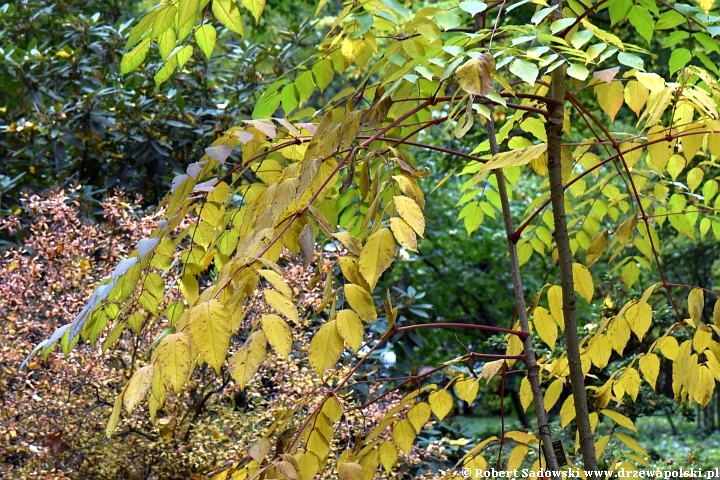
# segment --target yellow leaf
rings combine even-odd
[[[369,292],[362,287],[354,284],[346,284],[344,288],[346,299],[349,304],[358,314],[364,321],[369,323],[375,321],[377,318],[377,314],[373,300]]]
[[[715,0],[697,0],[698,5],[704,10],[706,14],[709,14],[710,10],[713,6],[715,2]]]
[[[287,359],[289,358],[289,354],[292,350],[292,331],[284,319],[274,314],[266,314],[261,317],[261,325],[268,342],[277,353]]]
[[[697,403],[698,403],[703,407],[707,406],[712,397],[715,386],[715,379],[707,366],[703,365],[698,367],[697,374],[697,383],[695,387],[693,397]]]
[[[556,324],[549,312],[544,307],[537,307],[534,313],[534,322],[535,328],[542,340],[549,346],[551,350],[554,349],[558,334]]]
[[[187,332],[195,345],[201,358],[219,374],[221,366],[224,362],[229,348],[231,329],[230,315],[226,307],[220,301],[213,299],[195,306],[190,310],[187,328]]]
[[[245,343],[229,360],[229,367],[231,375],[238,385],[241,390],[251,381],[265,357],[267,341],[264,331],[256,331],[249,336]]]
[[[609,84],[604,82],[598,84],[593,88],[597,97],[598,103],[604,112],[610,117],[610,121],[613,121],[616,115],[622,106],[623,102],[623,84],[619,79]]]
[[[606,335],[615,351],[621,355],[631,336],[631,330],[626,318],[615,318],[612,322],[607,330]]]
[[[634,439],[628,435],[620,432],[615,432],[614,434],[620,441],[633,450],[643,455],[647,455],[647,452],[638,441]]]
[[[385,270],[390,267],[394,259],[395,249],[395,244],[393,236],[390,230],[386,228],[382,228],[367,238],[367,240],[361,252],[359,262],[359,268],[360,272],[365,279],[373,291],[380,277]]]
[[[519,431],[510,431],[505,434],[505,437],[513,440],[520,443],[527,444],[534,443],[538,443],[538,439],[533,434]]]
[[[298,480],[310,480],[314,479],[316,474],[320,468],[319,461],[316,455],[309,451],[304,453],[301,453],[298,462]]]
[[[495,72],[495,61],[492,55],[488,53],[482,53],[482,54],[469,60],[459,67],[456,71],[459,86],[469,94],[483,97],[489,94],[494,90],[493,79]]]
[[[423,192],[415,179],[402,175],[396,175],[392,177],[405,195],[413,199],[421,209],[425,209],[425,200]]]
[[[347,64],[354,62],[365,50],[365,44],[362,38],[348,38],[350,37],[344,39],[341,48],[341,53]]]
[[[118,425],[123,404],[123,392],[116,398],[112,412],[109,418],[108,423],[106,427],[106,437],[109,438],[111,437]]]
[[[554,285],[549,288],[547,294],[548,303],[551,315],[559,327],[564,333],[564,320],[563,307],[562,290],[560,286]]]
[[[601,256],[606,246],[608,237],[609,235],[607,230],[603,230],[595,235],[591,241],[586,251],[586,264],[589,269]]]
[[[392,217],[390,220],[390,228],[398,243],[409,250],[417,253],[417,238],[415,232],[406,221],[398,217]]]
[[[408,420],[404,419],[397,422],[393,428],[393,439],[400,449],[402,449],[408,456],[416,436],[415,430],[412,425]]]
[[[527,377],[524,377],[521,382],[520,391],[519,393],[522,406],[525,412],[528,408],[531,405],[534,399],[530,382]]]
[[[648,303],[642,301],[629,306],[625,313],[625,317],[628,322],[630,327],[641,342],[646,333],[652,325],[652,309]]]
[[[123,401],[126,411],[130,414],[138,403],[145,396],[151,385],[154,374],[154,365],[150,364],[135,371],[132,377],[127,384],[122,395]]]
[[[660,362],[658,358],[655,354],[650,353],[642,357],[639,361],[639,368],[646,380],[654,390],[659,372],[660,366]]]
[[[426,402],[420,402],[416,404],[408,411],[407,418],[413,426],[418,434],[425,423],[429,420],[431,413],[431,408]]]
[[[469,458],[464,462],[463,467],[467,469],[475,475],[482,475],[483,472],[487,470],[488,463],[482,456],[478,455],[477,456]],[[454,477],[453,480],[457,480],[460,478],[467,478],[465,477]]]
[[[339,258],[341,270],[345,279],[352,283],[359,285],[369,291],[369,286],[363,276],[360,274],[358,264],[359,258],[352,255],[345,255]]]
[[[632,111],[639,116],[644,108],[649,95],[649,90],[641,83],[637,81],[630,81],[625,85],[624,96],[625,101]]]
[[[265,0],[242,0],[242,3],[254,17],[256,21],[256,25],[258,23],[264,9],[265,5]]]
[[[540,144],[496,154],[483,167],[480,171],[480,173],[484,173],[496,169],[515,166],[521,166],[529,163],[540,156],[547,151],[547,143],[540,143]]]
[[[605,335],[599,335],[589,348],[589,352],[592,363],[600,369],[604,369],[607,365],[612,352],[612,345],[609,340]]]
[[[603,456],[608,443],[611,438],[611,435],[605,435],[596,440],[595,445],[595,449],[599,459]]]
[[[351,253],[355,255],[359,255],[361,251],[362,247],[359,241],[349,232],[337,232],[332,234],[334,238],[338,239],[348,250]]]
[[[702,324],[695,332],[693,339],[693,347],[697,353],[702,353],[709,348],[712,342],[712,332],[706,324]]]
[[[561,427],[563,430],[576,416],[576,412],[574,402],[574,398],[571,394],[563,403],[560,411]]]
[[[351,462],[341,463],[338,468],[339,476],[340,480],[363,480],[363,470],[362,466],[358,463]]]
[[[265,289],[263,293],[266,301],[271,307],[292,321],[296,324],[299,324],[299,316],[296,306],[285,296],[277,291],[269,289]]]
[[[286,297],[288,298],[292,298],[293,294],[291,289],[282,276],[273,270],[264,269],[258,271],[259,274],[272,285],[272,286]]]
[[[479,388],[479,384],[478,381],[472,378],[466,378],[458,381],[455,385],[455,390],[459,398],[466,402],[470,404],[474,401],[477,396]]]
[[[340,420],[342,416],[343,412],[342,406],[337,398],[333,395],[328,398],[328,399],[323,406],[321,412],[332,422],[336,422]]]
[[[658,342],[657,346],[665,357],[671,360],[676,360],[679,350],[679,346],[676,338],[670,336],[666,336]]]
[[[333,320],[321,326],[312,339],[310,345],[308,352],[308,359],[313,368],[322,376],[326,370],[334,367],[342,354],[343,348],[343,339],[338,331],[336,321]]]
[[[187,381],[190,375],[193,362],[191,338],[184,332],[179,332],[165,337],[156,348],[153,355],[156,360],[156,365],[163,376],[173,388],[176,393],[179,393],[181,388]]]
[[[337,312],[337,328],[339,333],[351,350],[357,352],[362,342],[364,335],[364,330],[362,322],[356,313],[351,310],[345,309]]]
[[[511,471],[518,469],[521,465],[523,461],[529,450],[527,445],[516,445],[510,453],[507,464],[506,470]]]
[[[445,390],[438,390],[429,394],[429,398],[428,398],[432,411],[440,421],[453,409],[454,401],[452,395]]]
[[[622,376],[620,380],[624,389],[626,393],[628,393],[634,402],[636,401],[640,386],[641,379],[637,371],[632,368],[628,368]]]
[[[573,263],[572,267],[573,273],[575,291],[590,304],[594,293],[594,284],[592,278],[592,276],[586,267],[577,263]]]
[[[491,361],[493,362],[487,362],[483,365],[480,377],[487,379],[488,381],[499,372],[502,368],[506,360],[500,359],[502,360]]]
[[[425,219],[422,211],[416,202],[412,198],[404,196],[394,196],[394,203],[397,210],[403,220],[405,220],[420,237],[423,237],[425,228]]]
[[[380,461],[387,474],[390,474],[392,468],[397,461],[398,457],[398,453],[396,448],[394,444],[389,441],[385,441],[380,445],[378,454],[379,452]]]
[[[702,313],[704,306],[704,294],[703,289],[695,288],[690,291],[687,301],[688,305],[688,309],[691,319],[695,322],[696,326],[701,320]]]
[[[611,419],[617,424],[621,426],[631,430],[637,433],[638,432],[634,424],[630,419],[623,415],[615,411],[607,409],[604,409],[599,412]]]
[[[544,396],[544,406],[546,411],[551,410],[559,398],[563,390],[564,384],[561,379],[555,379],[548,388]]]
[[[719,327],[720,327],[720,299],[719,299],[715,302],[713,310],[713,320],[715,325]]]
[[[654,73],[636,72],[635,76],[641,84],[647,88],[653,93],[657,93],[662,92],[665,88],[665,80],[660,76]]]

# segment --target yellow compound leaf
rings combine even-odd
[[[550,312],[554,320],[564,333],[564,320],[563,307],[562,290],[560,286],[555,285],[548,288],[547,296]]]
[[[548,388],[544,396],[544,406],[546,411],[551,410],[559,398],[562,392],[564,385],[563,381],[560,379],[555,379]]]
[[[636,401],[640,386],[641,381],[640,376],[637,371],[633,368],[628,368],[622,376],[620,380],[625,391],[625,392],[629,394],[633,401]]]
[[[336,321],[333,320],[321,326],[311,341],[308,353],[308,359],[313,368],[322,376],[326,370],[334,367],[342,354],[343,348],[343,339],[338,330]]]
[[[394,259],[395,249],[395,240],[389,228],[382,228],[367,238],[359,259],[359,268],[360,272],[365,279],[372,290],[374,289],[380,277],[385,270],[390,267]]]
[[[420,237],[423,237],[425,228],[425,219],[422,211],[416,202],[411,198],[404,196],[394,196],[394,203],[397,210],[403,220],[405,220]]]
[[[560,411],[561,427],[563,430],[576,416],[576,412],[574,402],[574,398],[571,394],[563,403]]]
[[[532,403],[534,399],[531,384],[528,378],[524,377],[521,382],[519,394],[520,398],[524,411],[527,411],[528,408]]]
[[[536,159],[545,153],[547,149],[547,143],[540,143],[540,144],[496,154],[485,165],[479,172],[482,173],[492,170],[502,168],[516,166],[521,166],[527,164]]]
[[[291,320],[296,324],[299,324],[299,314],[294,304],[284,295],[277,291],[269,289],[265,289],[263,293],[266,301],[272,308]]]
[[[627,104],[638,117],[644,108],[649,95],[649,90],[641,83],[637,81],[630,81],[625,85],[624,94],[624,99]]]
[[[652,325],[652,308],[645,302],[641,301],[628,307],[625,313],[625,317],[628,322],[630,327],[641,342],[646,333]]]
[[[493,78],[495,74],[495,61],[492,55],[488,53],[483,53],[478,56],[469,60],[458,68],[456,71],[459,86],[468,94],[480,96],[485,96],[491,93],[494,89]]]
[[[399,448],[409,455],[412,446],[415,440],[416,436],[415,430],[412,425],[406,418],[397,422],[393,428],[393,439]]]
[[[220,301],[214,299],[195,306],[190,310],[187,331],[201,358],[219,374],[221,366],[225,360],[229,347],[231,332],[230,314],[227,309]]]
[[[154,365],[150,364],[137,370],[127,384],[122,395],[124,406],[129,415],[133,411],[135,407],[146,394],[151,386],[154,374]]]
[[[470,404],[474,401],[477,396],[479,388],[479,384],[477,380],[472,378],[466,378],[458,381],[455,385],[455,390],[459,398],[464,401]]]
[[[241,390],[251,381],[265,357],[266,353],[267,340],[264,332],[260,330],[255,332],[250,335],[243,346],[229,359],[229,367],[231,375],[238,385]]]
[[[373,300],[369,292],[359,285],[351,284],[346,284],[344,288],[346,298],[350,306],[357,312],[361,319],[369,323],[375,321],[377,318],[377,314]]]
[[[429,420],[431,413],[431,406],[424,402],[420,402],[415,405],[408,411],[407,418],[413,426],[418,434],[425,423]]]
[[[159,368],[160,372],[176,393],[179,393],[182,387],[187,381],[190,375],[193,362],[192,347],[190,336],[183,332],[167,335],[156,348],[154,354],[156,361],[155,365]]]
[[[398,457],[398,453],[396,448],[394,444],[389,441],[385,441],[380,445],[379,450],[379,455],[380,461],[387,474],[390,474],[392,467],[396,464]]]
[[[615,411],[607,409],[604,409],[599,412],[611,419],[617,424],[628,429],[638,433],[637,429],[634,424],[630,419],[623,415]]]
[[[390,228],[397,242],[405,248],[409,250],[417,253],[417,238],[415,232],[406,221],[398,217],[392,217],[390,220]]]
[[[587,268],[581,264],[573,263],[572,267],[574,282],[574,288],[576,292],[590,304],[594,293],[594,284],[592,278],[592,276]]]
[[[624,94],[623,83],[618,80],[608,84],[604,82],[598,84],[593,88],[597,97],[598,103],[604,112],[609,116],[612,122],[622,106],[624,98]]]
[[[428,398],[432,411],[440,421],[453,409],[454,401],[452,395],[445,390],[438,390],[429,394],[429,398]]]
[[[656,383],[659,372],[660,366],[660,362],[657,355],[651,353],[642,357],[639,361],[639,368],[646,380],[654,390],[656,387]]]
[[[268,342],[276,352],[287,360],[292,349],[292,331],[284,319],[277,315],[273,314],[267,314],[262,316],[260,320],[262,329],[266,336]]]
[[[548,311],[542,307],[537,307],[534,313],[534,322],[535,328],[542,340],[549,346],[551,350],[554,349],[557,338],[557,325]]]
[[[362,466],[358,463],[351,462],[341,463],[338,468],[339,476],[340,480],[362,480],[364,479]]]
[[[506,470],[510,471],[518,469],[521,465],[524,459],[527,454],[529,449],[527,445],[516,445],[510,453],[507,464]]]
[[[695,288],[690,291],[687,301],[688,305],[688,310],[691,318],[697,326],[701,320],[702,313],[704,306],[704,291],[698,288]]]
[[[693,399],[703,407],[707,405],[711,399],[715,386],[715,379],[707,366],[702,365],[698,367],[697,374],[697,382],[693,394]]]
[[[337,319],[336,317],[338,331],[350,349],[357,352],[363,340],[364,332],[363,323],[355,312],[348,309],[337,311]]]

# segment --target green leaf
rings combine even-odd
[[[534,85],[536,80],[539,73],[537,66],[533,63],[528,61],[516,58],[510,65],[509,70],[524,81],[531,85]]]
[[[396,0],[382,0],[382,3],[391,10],[409,21],[411,18],[410,12],[400,3]]]
[[[255,19],[257,24],[263,12],[265,5],[265,0],[242,0],[243,6],[252,14]]]
[[[167,60],[174,50],[177,41],[176,34],[174,29],[168,29],[157,40],[159,52],[163,60]]]
[[[637,31],[649,44],[652,38],[654,26],[652,15],[647,8],[638,5],[634,5],[628,15],[628,19],[632,25],[636,28]]]
[[[332,62],[328,57],[315,63],[312,68],[315,85],[319,88],[321,92],[329,85],[333,78],[335,73],[332,64]]]
[[[126,74],[134,70],[139,66],[140,66],[146,57],[150,46],[151,40],[149,39],[145,39],[136,47],[131,51],[123,56],[121,63],[121,74]]]
[[[640,70],[644,70],[644,62],[641,57],[630,53],[624,52],[618,53],[618,61],[622,64],[632,68]]]
[[[194,22],[197,16],[200,4],[200,0],[179,0],[178,5],[178,13],[176,25],[179,32],[187,23]]]
[[[185,64],[191,57],[193,53],[193,49],[190,45],[186,45],[180,49],[180,50],[177,54],[177,59],[178,69],[182,69]]]
[[[156,73],[154,76],[154,81],[157,86],[159,86],[170,78],[175,69],[177,63],[176,58],[170,58]]]
[[[687,65],[691,61],[692,57],[691,52],[687,49],[683,48],[679,48],[673,50],[668,63],[670,70],[671,75]]]
[[[588,77],[589,73],[588,69],[584,66],[576,63],[571,63],[567,70],[568,75],[581,81],[583,81]]]
[[[209,59],[215,47],[216,39],[217,34],[215,29],[212,25],[206,24],[201,26],[196,30],[194,35],[198,45],[208,59]]]
[[[235,1],[233,0],[212,0],[212,12],[221,24],[230,30],[242,36],[244,35],[243,25],[239,9]]]
[[[458,5],[461,10],[469,13],[473,16],[486,10],[488,6],[484,2],[471,0],[469,1],[462,2]]]
[[[633,0],[610,0],[608,3],[608,8],[611,22],[611,26],[621,21],[626,19],[630,10],[633,6]]]
[[[172,25],[175,20],[175,18],[177,11],[175,5],[167,5],[158,10],[153,23],[151,37],[156,38],[167,31]]]

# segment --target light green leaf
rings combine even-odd
[[[622,64],[634,69],[644,70],[644,62],[641,57],[630,53],[624,52],[618,53],[618,61]]]
[[[214,49],[216,41],[217,34],[215,29],[212,25],[206,24],[200,27],[196,30],[194,35],[198,45],[208,59],[209,59]]]
[[[516,58],[510,65],[509,70],[524,81],[531,85],[534,85],[536,80],[539,73],[537,66],[533,63],[528,61]]]
[[[574,63],[570,63],[570,65],[567,70],[568,75],[581,81],[584,81],[588,77],[589,73],[588,69],[584,66],[579,64]]]
[[[684,67],[690,62],[692,58],[692,53],[687,49],[683,48],[679,48],[673,50],[669,60],[668,65],[670,69],[670,74],[673,74],[679,70]]]
[[[244,7],[252,14],[255,19],[257,24],[263,12],[265,5],[265,0],[241,0]]]
[[[134,70],[142,64],[148,52],[151,40],[149,39],[145,39],[136,47],[131,51],[123,56],[121,63],[121,74],[126,74]]]
[[[244,35],[244,31],[240,12],[235,1],[233,0],[212,0],[212,12],[221,24],[230,30],[240,35]]]

